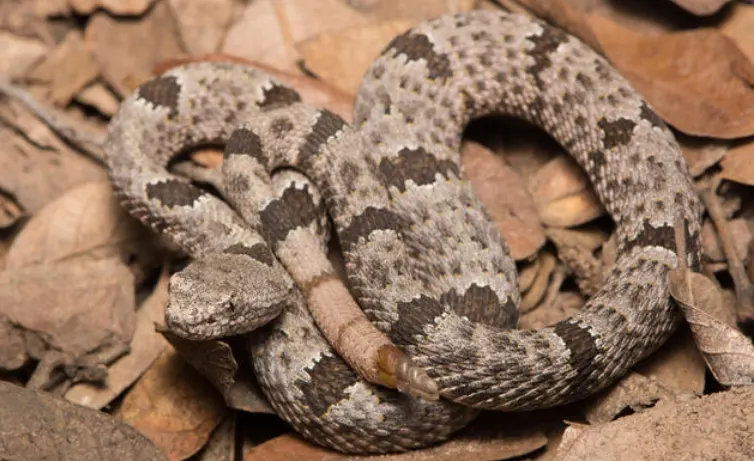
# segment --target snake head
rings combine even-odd
[[[294,284],[287,273],[278,262],[269,265],[243,254],[214,254],[193,261],[185,268],[171,277],[169,285],[169,299],[165,314],[165,326],[176,335],[191,340],[209,340],[246,333],[262,326],[278,316],[290,297]]]

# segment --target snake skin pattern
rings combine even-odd
[[[111,178],[126,210],[197,258],[187,269],[173,276],[166,325],[188,337],[207,338],[244,333],[267,324],[249,336],[255,370],[274,409],[309,440],[350,453],[377,453],[413,449],[442,441],[473,419],[479,409],[512,411],[543,408],[571,402],[605,388],[668,339],[681,318],[669,296],[665,274],[678,263],[675,230],[685,232],[686,254],[680,255],[692,269],[698,268],[701,208],[679,148],[671,132],[634,89],[604,59],[575,38],[536,19],[501,12],[475,11],[428,20],[394,39],[367,72],[357,96],[354,123],[350,126],[331,112],[302,105],[297,94],[261,72],[237,65],[201,63],[182,66],[150,81],[124,102],[112,122],[107,148]],[[463,128],[474,118],[496,114],[515,116],[542,128],[568,151],[587,173],[598,196],[614,220],[619,244],[617,262],[603,285],[578,315],[539,331],[515,330],[519,298],[514,261],[461,171],[459,149]],[[278,259],[296,254],[297,239],[316,237],[322,251],[324,230],[319,193],[344,252],[349,286],[369,319],[436,381],[442,400],[431,402],[369,384],[347,367],[318,332],[306,308],[305,297],[333,274],[308,274],[310,283],[298,288]],[[187,146],[227,140],[224,175],[240,217],[225,203],[166,171],[166,165]],[[239,158],[252,172],[241,175],[228,166]]]

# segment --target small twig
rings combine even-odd
[[[739,307],[749,311],[754,310],[754,287],[749,280],[744,266],[738,255],[732,238],[729,231],[723,208],[715,192],[719,181],[712,178],[703,179],[699,188],[699,194],[718,233],[722,248],[728,262],[729,271],[732,277]],[[738,312],[740,318],[743,312]]]
[[[75,128],[61,115],[55,109],[47,107],[38,101],[34,96],[24,89],[0,78],[0,94],[4,95],[21,103],[52,130],[65,140],[101,164],[105,163],[103,148],[105,140],[103,136],[92,133],[86,133],[79,129]]]

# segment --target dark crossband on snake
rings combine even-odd
[[[125,209],[195,258],[186,269],[172,276],[166,326],[186,338],[207,339],[247,333],[255,373],[274,410],[308,440],[348,453],[382,453],[414,449],[441,442],[472,421],[481,409],[512,411],[538,409],[569,403],[604,389],[665,342],[682,320],[669,296],[666,275],[679,261],[698,269],[701,207],[674,135],[633,87],[603,58],[574,37],[537,19],[501,12],[475,11],[428,20],[395,38],[369,68],[358,91],[352,125],[331,112],[302,104],[297,93],[258,69],[231,63],[194,63],[175,68],[146,83],[125,100],[112,121],[106,148],[111,179]],[[538,331],[517,329],[519,295],[514,260],[469,183],[464,179],[459,151],[463,130],[474,118],[496,114],[517,117],[538,126],[560,143],[585,171],[616,226],[618,258],[602,287],[577,315]],[[307,304],[337,303],[338,282],[322,257],[328,232],[329,215],[346,263],[348,289],[379,336],[405,354],[402,365],[385,368],[417,378],[405,393],[371,383],[345,363],[318,329]],[[166,171],[168,163],[187,148],[211,142],[225,143],[224,178],[228,203]],[[676,230],[684,234],[685,254],[677,255]],[[440,399],[416,397],[423,383],[428,394],[436,393]]]

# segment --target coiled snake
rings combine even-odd
[[[473,419],[479,409],[526,410],[568,403],[601,390],[661,345],[681,319],[668,295],[666,273],[677,264],[675,230],[680,224],[686,234],[686,263],[696,268],[699,260],[700,206],[683,158],[671,132],[634,89],[605,60],[575,38],[536,19],[501,12],[476,11],[429,20],[395,38],[369,68],[357,96],[354,121],[350,126],[333,113],[302,105],[297,94],[259,70],[227,63],[195,63],[176,68],[149,81],[126,100],[112,121],[106,151],[112,180],[126,210],[197,258],[195,263],[173,277],[166,324],[187,337],[208,338],[244,333],[268,324],[250,336],[255,371],[275,410],[309,440],[347,452],[391,452],[420,447],[441,441]],[[462,131],[470,119],[491,114],[513,115],[538,125],[567,149],[586,172],[617,227],[618,258],[604,285],[579,314],[540,331],[517,330],[517,276],[507,248],[460,170],[459,149]],[[346,262],[349,286],[369,320],[433,379],[443,399],[432,402],[366,383],[335,354],[314,325],[304,302],[334,278],[332,273],[311,270],[302,256],[310,247],[322,252],[326,227],[324,209],[332,219]],[[227,140],[224,171],[231,206],[166,171],[167,163],[188,146]],[[288,272],[309,282],[296,289]]]

